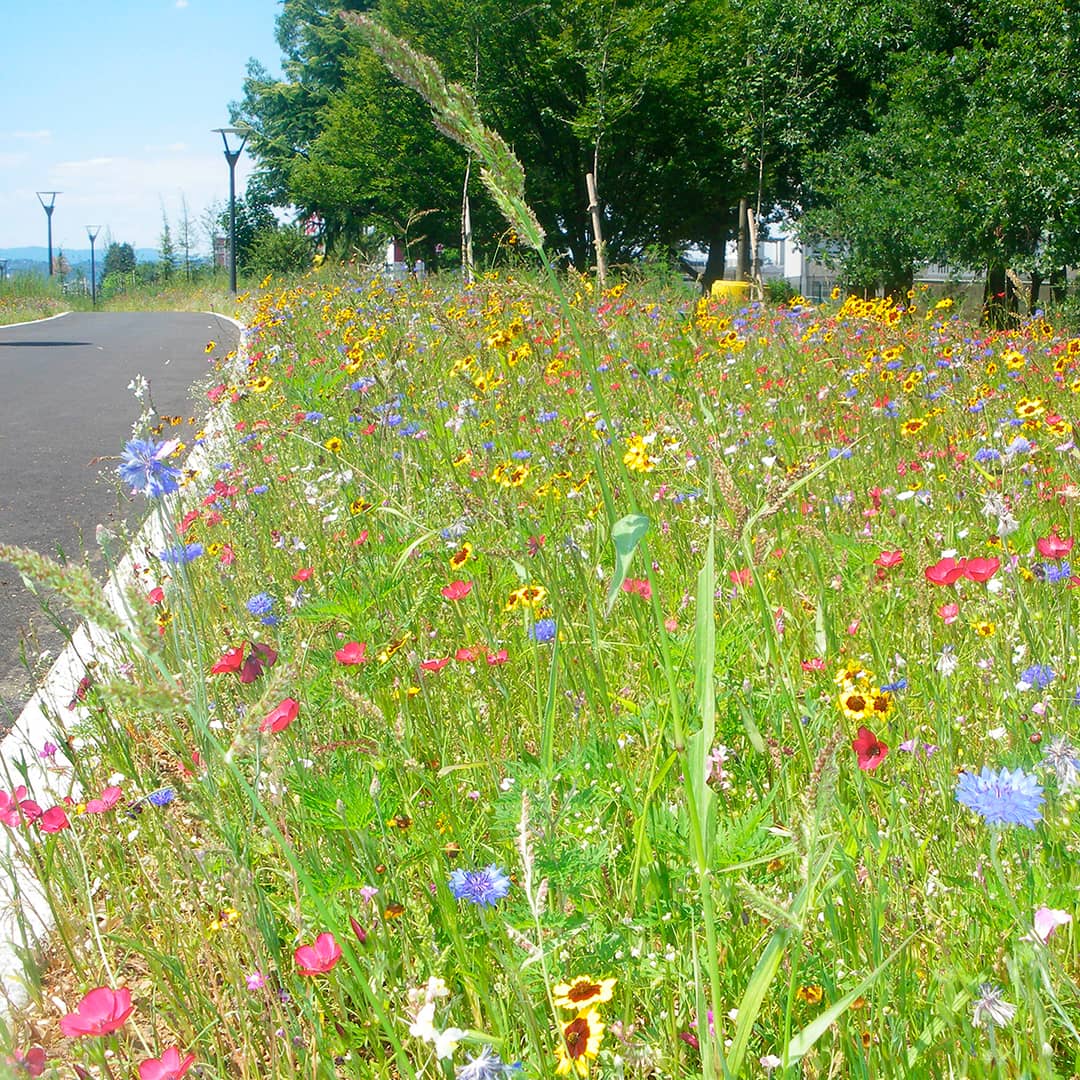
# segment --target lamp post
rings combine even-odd
[[[36,193],[42,206],[46,213],[48,225],[48,273],[51,278],[53,274],[52,237],[51,222],[56,196],[62,192],[55,191],[44,191]],[[49,196],[49,202],[45,201],[45,196]]]
[[[227,128],[212,129],[222,135],[225,156],[229,167],[230,185],[229,205],[230,223],[229,245],[230,291],[235,295],[237,291],[236,266],[236,229],[235,206],[235,167],[245,145],[249,130],[245,128],[227,127]],[[235,147],[230,146],[230,136],[241,139]]]
[[[95,244],[96,238],[100,230],[100,226],[96,225],[87,225],[86,228],[91,248],[91,279],[92,307],[96,308],[96,275],[95,252]]]

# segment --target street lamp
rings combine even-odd
[[[62,192],[52,191],[43,191],[36,193],[42,206],[46,213],[48,222],[48,272],[49,276],[53,276],[52,235],[51,220],[55,202],[55,197]],[[45,202],[45,196],[49,196],[49,201]]]
[[[222,135],[225,156],[229,167],[230,183],[230,194],[229,198],[230,214],[229,260],[230,264],[230,291],[235,295],[237,291],[236,268],[236,229],[235,206],[235,167],[245,145],[250,129],[245,128],[227,127],[227,128],[212,129]],[[241,139],[234,149],[230,144],[230,136]]]
[[[96,225],[87,225],[86,228],[91,247],[91,278],[92,306],[96,309],[96,275],[95,252],[95,244],[96,238],[100,230],[100,226]]]

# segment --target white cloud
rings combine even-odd
[[[79,161],[59,162],[54,167],[56,171],[62,172],[66,177],[112,165],[116,159],[108,157],[97,157]]]
[[[24,164],[29,160],[29,156],[25,153],[17,152],[10,152],[8,153],[0,153],[0,169],[13,169]]]
[[[59,190],[53,222],[54,244],[66,247],[85,248],[85,222],[99,223],[116,242],[131,242],[135,247],[156,248],[160,239],[163,206],[170,222],[175,241],[181,209],[181,196],[186,200],[199,251],[208,245],[199,223],[206,207],[212,203],[223,204],[228,194],[228,168],[221,152],[214,150],[198,153],[162,150],[137,157],[118,155],[66,161],[52,166],[38,183],[41,189]],[[43,216],[31,190],[20,187],[0,191],[0,220],[17,221],[26,228],[10,230],[4,241],[5,246],[43,243]],[[254,165],[246,154],[237,169],[237,191],[243,193],[247,176]]]
[[[34,131],[14,131],[10,133],[10,137],[18,139],[39,140],[50,139],[52,134],[47,128]]]
[[[188,8],[188,0],[176,0],[175,7],[179,9]]]

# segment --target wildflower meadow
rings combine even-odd
[[[932,297],[764,307],[570,279],[564,305],[534,275],[502,273],[466,286],[349,275],[267,286],[250,300],[242,354],[210,353],[209,413],[197,472],[165,430],[145,430],[123,450],[117,481],[148,503],[165,541],[136,557],[120,665],[92,665],[48,746],[49,788],[10,787],[0,811],[44,885],[55,918],[43,993],[9,1019],[5,1051],[12,1076],[291,1077],[1073,1076],[1080,1067],[1077,939],[1077,672],[1073,410],[1080,384],[1080,344],[1038,318],[1007,332],[984,333]],[[57,571],[52,582],[79,604],[79,590]]]
[[[740,304],[554,273],[514,154],[426,58],[356,16],[391,70],[426,95],[444,131],[468,145],[522,248],[521,267],[475,280],[404,281],[324,269],[293,285],[268,281],[246,303],[244,349],[223,358],[209,342],[208,416],[196,458],[153,424],[124,447],[116,480],[149,505],[158,540],[136,546],[126,611],[108,609],[83,575],[9,547],[0,556],[60,591],[121,645],[88,669],[48,745],[49,785],[15,784],[0,797],[0,816],[41,881],[56,922],[37,999],[8,1025],[5,1054],[15,1075],[253,1078],[738,1077],[1070,1077],[1080,1072],[1077,916],[1078,672],[1074,407],[1080,387],[1080,341],[1037,317],[993,334],[960,319],[948,298]]]

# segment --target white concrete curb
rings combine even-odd
[[[45,317],[41,319],[24,321],[22,322],[7,324],[0,324],[0,331],[15,327],[35,325],[61,318],[72,313],[71,311],[59,312],[53,316]]]
[[[116,659],[109,654],[116,646],[111,636],[85,623],[79,625],[6,737],[0,743],[0,790],[9,791],[23,782],[43,810],[57,804],[64,794],[72,793],[72,782],[65,769],[52,769],[38,756],[46,741],[61,742],[65,739],[65,717],[69,715],[68,705],[91,660],[106,668]],[[35,955],[38,944],[54,924],[43,887],[30,870],[27,847],[38,844],[36,838],[26,841],[23,827],[14,830],[0,825],[0,1015],[25,1004],[29,997],[25,959]],[[125,589],[138,581],[130,551],[121,560],[103,588],[110,607],[126,622]],[[168,544],[159,514],[149,516],[132,541],[132,550],[160,550]],[[184,467],[203,472],[222,431],[209,425],[205,439],[189,453]],[[246,355],[246,328],[236,320],[217,313],[209,313],[233,323],[239,330],[237,365],[242,368]],[[173,512],[186,497],[183,489],[169,506]],[[145,582],[140,582],[140,591],[145,591]]]

